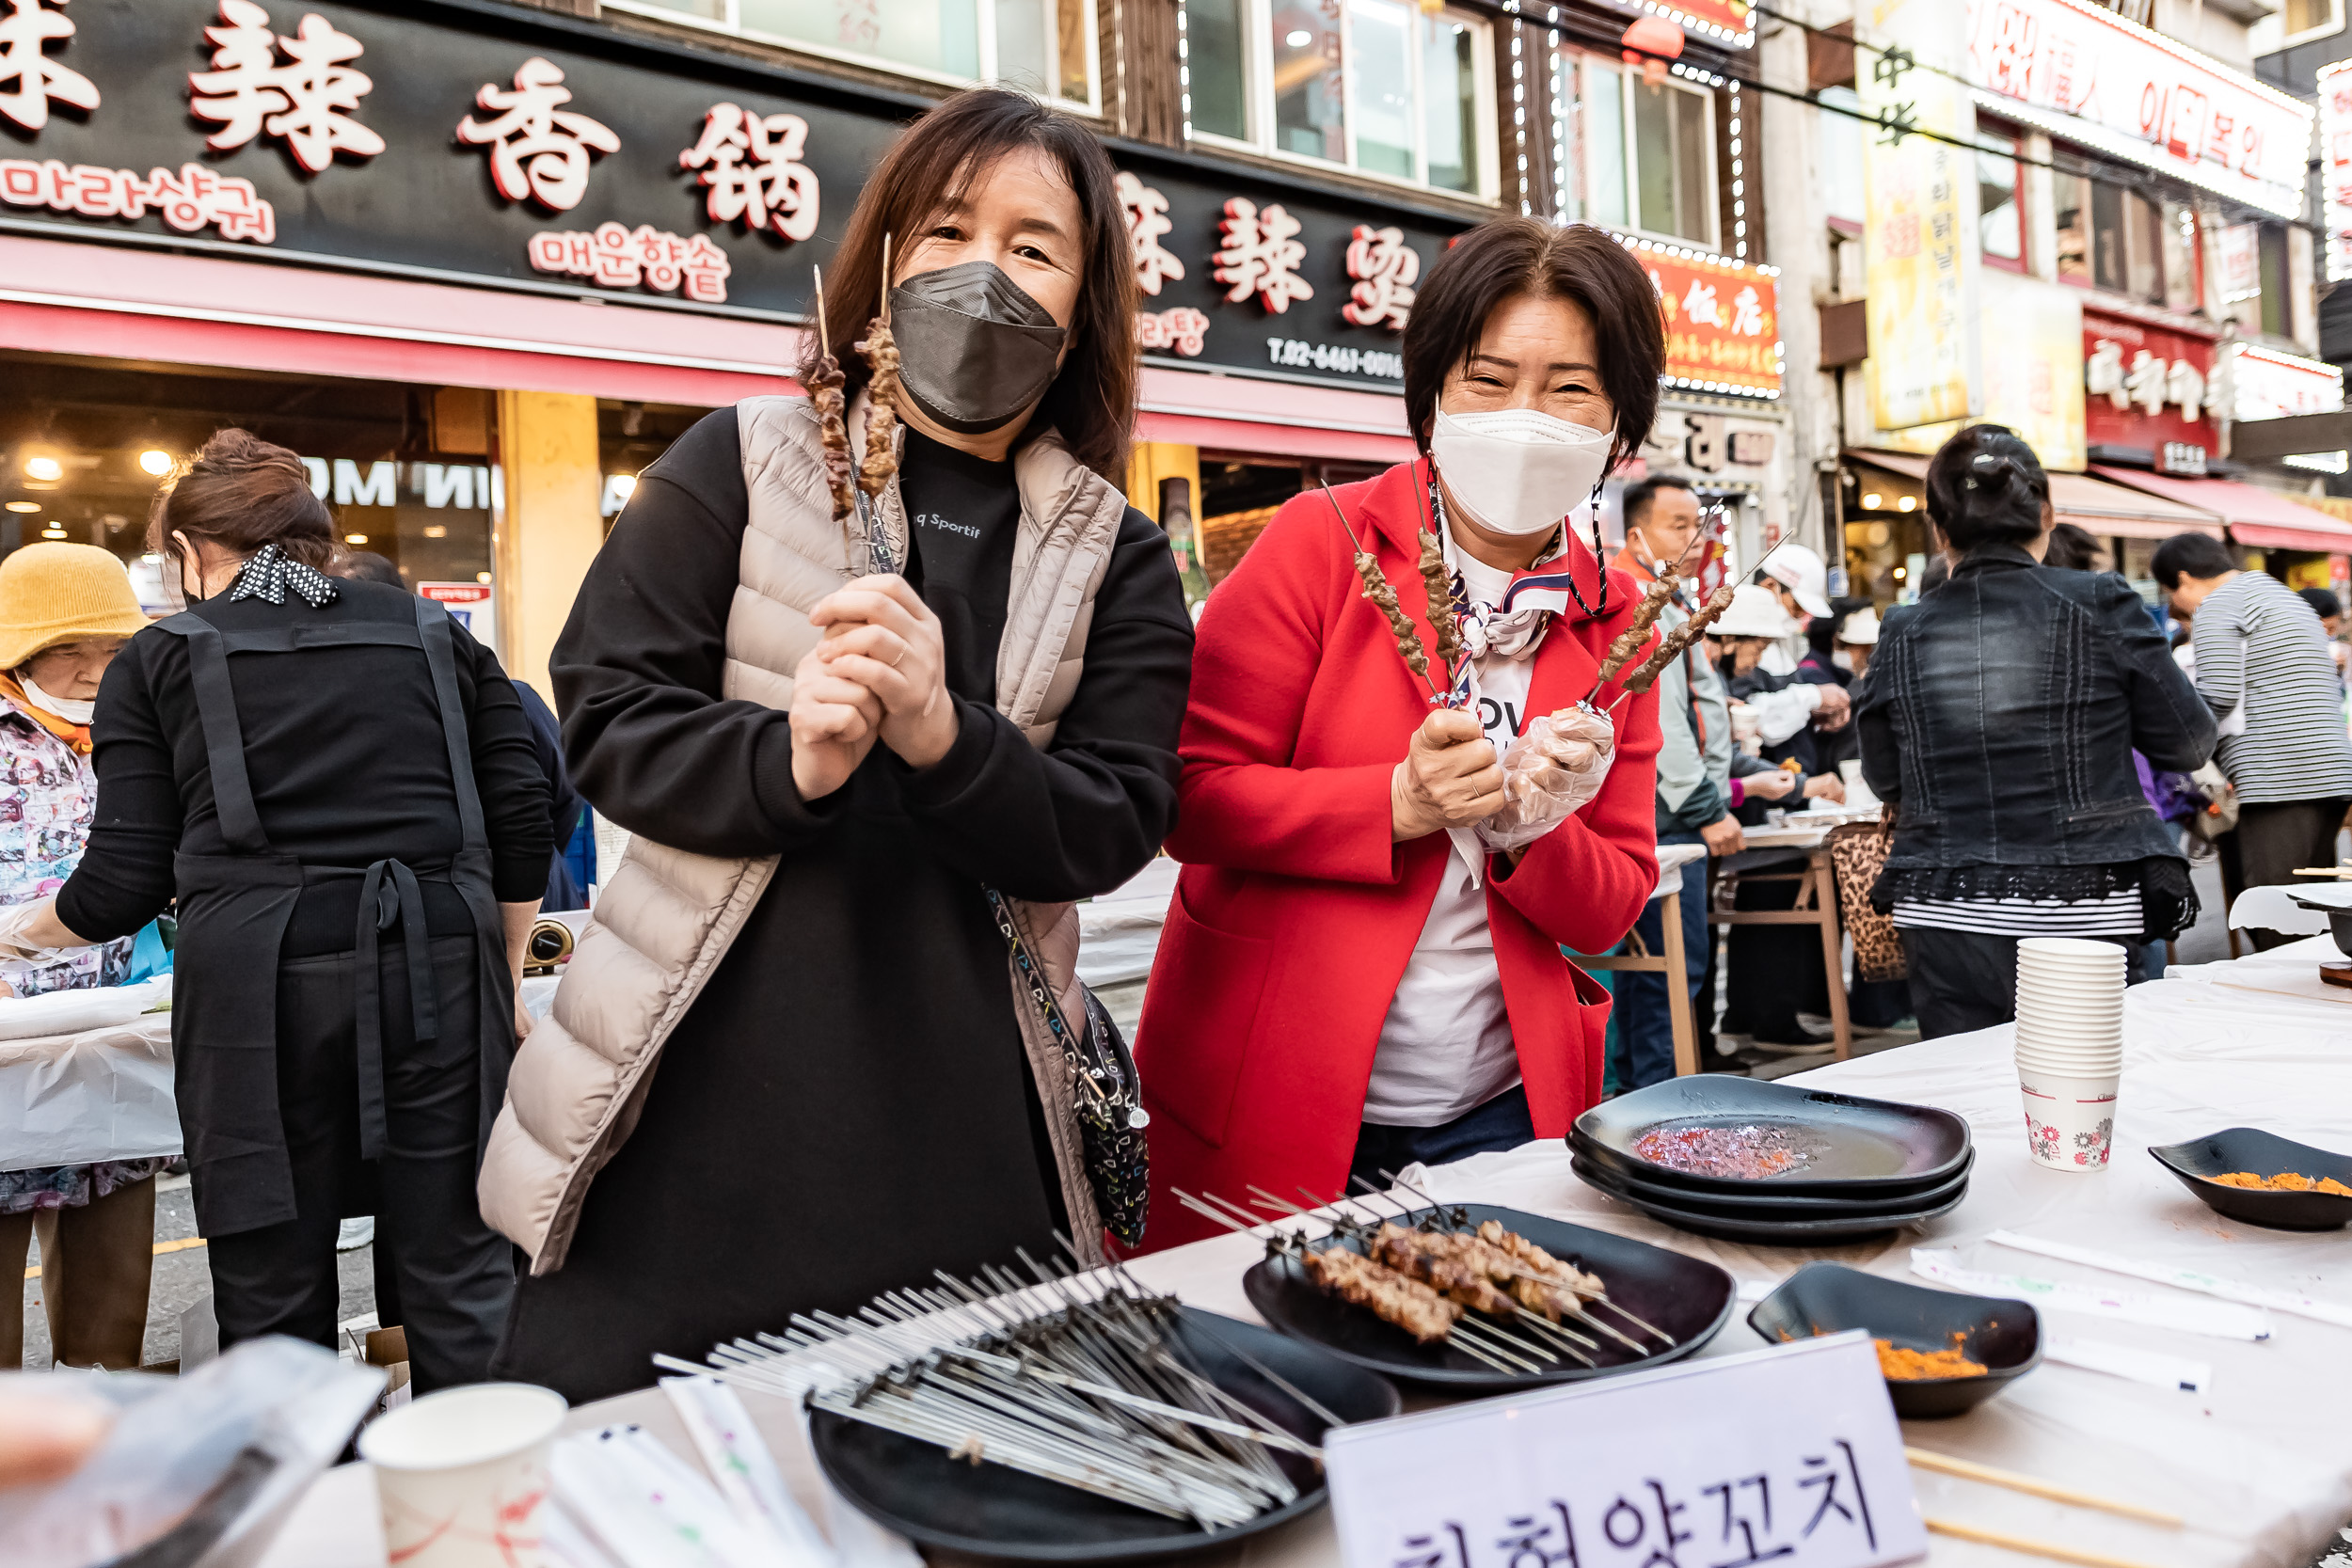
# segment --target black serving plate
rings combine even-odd
[[[1248,1298],[1268,1323],[1284,1334],[1322,1346],[1336,1356],[1399,1380],[1463,1394],[1504,1392],[1597,1378],[1665,1364],[1694,1353],[1721,1331],[1732,1315],[1737,1296],[1731,1275],[1713,1264],[1628,1238],[1493,1205],[1444,1205],[1449,1219],[1460,1214],[1471,1227],[1492,1218],[1554,1255],[1602,1279],[1613,1301],[1674,1338],[1677,1343],[1645,1355],[1574,1323],[1570,1327],[1598,1341],[1591,1369],[1565,1358],[1557,1370],[1523,1374],[1501,1373],[1443,1341],[1423,1346],[1368,1309],[1346,1304],[1319,1288],[1294,1259],[1271,1257],[1249,1269],[1243,1281]],[[1604,1307],[1596,1315],[1638,1340],[1645,1338]]]
[[[2223,1185],[2207,1178],[2242,1171],[2264,1177],[2291,1173],[2315,1179],[2329,1178],[2352,1186],[2352,1157],[2308,1147],[2260,1130],[2240,1127],[2170,1146],[2150,1147],[2149,1152],[2170,1170],[2205,1204],[2226,1216],[2266,1227],[2300,1230],[2335,1229],[2352,1220],[2352,1197],[2320,1193],[2244,1189]]]
[[[1948,1292],[1878,1276],[1834,1262],[1817,1261],[1801,1268],[1748,1314],[1749,1324],[1768,1341],[1799,1339],[1860,1328],[1900,1348],[1932,1352],[1952,1348],[1957,1334],[1962,1354],[1989,1369],[1981,1375],[1931,1380],[1885,1380],[1897,1414],[1908,1419],[1957,1417],[1980,1403],[2041,1363],[2042,1347],[2036,1308],[2021,1301]]]
[[[810,1412],[812,1449],[828,1481],[863,1513],[922,1544],[985,1559],[1042,1563],[1107,1563],[1172,1557],[1221,1545],[1274,1528],[1323,1507],[1328,1492],[1320,1469],[1305,1456],[1271,1449],[1273,1459],[1301,1490],[1295,1502],[1217,1533],[1001,1465],[961,1462],[933,1445],[822,1410]],[[1296,1340],[1228,1318],[1186,1307],[1174,1335],[1212,1381],[1283,1432],[1314,1443],[1329,1426],[1244,1358],[1249,1357],[1350,1424],[1394,1416],[1402,1407],[1396,1389],[1379,1376]]]
[[[1639,1195],[1678,1209],[1727,1217],[1778,1220],[1830,1219],[1913,1213],[1963,1192],[1973,1164],[1973,1148],[1955,1175],[1929,1188],[1888,1196],[1867,1194],[1851,1197],[1786,1196],[1770,1182],[1750,1183],[1749,1192],[1719,1192],[1677,1188],[1593,1158],[1585,1147],[1572,1143],[1572,1167],[1591,1167],[1595,1185]]]
[[[1947,1212],[1965,1198],[1965,1180],[1945,1196],[1925,1200],[1917,1209],[1889,1214],[1857,1214],[1831,1217],[1779,1218],[1761,1214],[1738,1215],[1697,1209],[1686,1202],[1667,1201],[1653,1196],[1655,1189],[1638,1189],[1581,1158],[1571,1160],[1574,1173],[1595,1188],[1676,1227],[1711,1238],[1788,1245],[1819,1245],[1876,1235]]]
[[[1728,1192],[1848,1199],[1889,1197],[1932,1190],[1961,1173],[1972,1151],[1968,1122],[1949,1111],[1810,1090],[1776,1082],[1720,1074],[1673,1078],[1602,1102],[1577,1118],[1570,1145],[1589,1161],[1662,1187],[1689,1189],[1694,1196]],[[1635,1140],[1661,1124],[1694,1122],[1732,1125],[1779,1123],[1799,1130],[1815,1151],[1803,1175],[1749,1180],[1686,1174],[1653,1164],[1633,1152]]]

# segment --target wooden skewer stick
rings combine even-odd
[[[1923,1521],[1929,1532],[2090,1568],[2152,1568],[2140,1561],[2009,1534],[1930,1516]]]
[[[820,354],[831,356],[828,326],[825,317],[823,290],[820,265],[812,264],[816,310],[820,341]]]
[[[2068,1504],[2103,1511],[2170,1528],[2179,1528],[2184,1522],[2177,1514],[2088,1494],[2015,1472],[1996,1468],[1908,1445],[1905,1453],[1910,1465],[1922,1469],[2002,1487]]]
[[[2291,874],[2303,877],[2352,878],[2352,867],[2314,867],[2311,868],[2295,868]]]

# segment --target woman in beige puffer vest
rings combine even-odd
[[[999,889],[1052,982],[1073,1002],[1073,900],[1110,891],[1145,864],[1171,825],[1192,631],[1167,540],[1104,476],[1122,472],[1135,396],[1131,256],[1109,163],[1085,128],[1016,94],[982,88],[931,109],[884,156],[827,272],[831,341],[857,340],[882,293],[882,237],[892,235],[892,308],[909,396],[898,481],[880,497],[870,540],[831,523],[816,421],[804,399],[762,397],[707,417],[648,469],[593,567],[551,662],[573,777],[596,810],[638,836],[607,884],[548,1018],[524,1045],[481,1179],[484,1213],[532,1257],[496,1369],[585,1400],[651,1383],[655,1352],[698,1357],[714,1343],[950,1271],[1052,1249],[1057,1227],[1092,1247],[1100,1228],[1078,1154],[1066,1067],[1039,1026],[981,889]],[[862,448],[864,364],[845,355]]]

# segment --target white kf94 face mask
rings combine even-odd
[[[1454,499],[1480,525],[1496,533],[1523,536],[1549,530],[1590,498],[1607,469],[1613,435],[1581,426],[1532,409],[1436,415],[1431,440],[1432,458]]]

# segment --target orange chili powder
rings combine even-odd
[[[1910,1381],[1983,1375],[1989,1368],[1966,1358],[1960,1349],[1965,1336],[1955,1332],[1949,1349],[1925,1352],[1896,1346],[1887,1338],[1873,1339],[1883,1377],[1891,1381]]]
[[[2313,1191],[2333,1196],[2352,1196],[2352,1187],[2331,1178],[2313,1179],[2292,1173],[2284,1173],[2265,1179],[2249,1172],[2237,1172],[2208,1178],[2216,1183],[2235,1188],[2278,1191]]]

